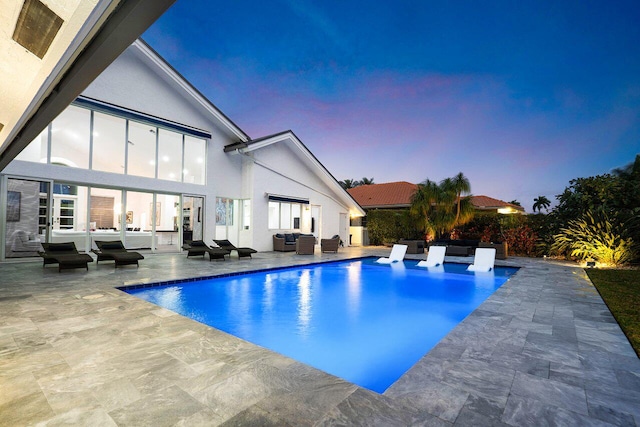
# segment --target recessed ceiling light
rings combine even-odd
[[[20,44],[38,57],[42,59],[48,50],[64,21],[55,13],[39,0],[25,0],[21,11],[19,15],[13,36],[13,40]]]

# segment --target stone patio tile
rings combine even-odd
[[[333,426],[338,425],[361,426],[409,426],[413,425],[428,426],[446,426],[450,424],[430,414],[420,413],[414,409],[396,404],[387,398],[364,389],[358,389],[333,409],[321,420],[314,425],[319,426]]]
[[[564,408],[570,411],[586,415],[588,414],[587,402],[585,390],[582,388],[551,380],[541,378],[519,372],[516,373],[511,390],[511,394],[527,398],[534,398],[545,404]]]
[[[614,410],[619,412],[633,415],[637,421],[640,420],[640,391],[619,388],[615,388],[600,384],[594,383],[586,384],[586,394],[589,406],[600,406]]]
[[[173,386],[165,389],[159,390],[154,394],[138,400],[126,406],[108,413],[118,425],[133,425],[172,426],[184,419],[190,417],[204,409],[204,406],[188,394],[177,387]]]
[[[546,404],[534,398],[523,397],[515,395],[511,395],[508,400],[502,420],[504,423],[514,426],[547,426],[580,427],[597,426],[602,427],[611,425],[600,420],[596,419],[560,408],[552,405]]]
[[[22,426],[33,425],[51,418],[55,415],[48,402],[45,396],[40,390],[36,392],[20,396],[4,404],[0,404],[0,426],[7,427]]]
[[[486,362],[469,359],[457,361],[452,368],[448,371],[448,375],[443,379],[444,383],[456,388],[493,400],[504,403],[507,399],[515,373],[513,369],[495,367]]]

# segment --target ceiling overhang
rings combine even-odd
[[[3,106],[0,116],[0,172],[24,148],[110,64],[173,4],[176,0],[98,0],[90,2],[80,1],[56,3],[57,10],[52,11],[63,21],[45,51],[32,52],[13,38],[17,25],[26,3],[21,0],[0,0],[0,64],[0,96]]]

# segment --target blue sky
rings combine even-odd
[[[372,178],[375,182],[441,180],[462,171],[470,180],[473,194],[520,201],[530,212],[533,198],[543,195],[554,201],[573,178],[597,175],[632,162],[640,146],[640,1],[497,1],[489,2],[371,1],[367,2],[290,0],[213,2],[201,0],[179,0],[142,37],[253,139],[289,129],[293,131],[338,180]]]

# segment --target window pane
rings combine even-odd
[[[97,170],[116,173],[124,173],[124,159],[126,128],[126,123],[124,119],[104,114],[98,112],[94,112],[93,133],[93,152],[92,169]]]
[[[153,198],[153,194],[148,193],[128,191],[126,194],[126,205],[124,217],[125,235],[125,246],[129,249],[153,248],[154,242],[152,239],[152,229],[154,222],[153,212],[154,208]],[[173,211],[173,206],[168,207],[156,202],[157,218],[155,222],[158,230],[162,229],[161,221],[163,217],[162,213],[162,209],[168,208]],[[171,217],[166,224],[170,231],[172,230]]]
[[[90,111],[85,109],[74,106],[68,106],[52,123],[51,163],[61,165],[88,169],[89,165],[89,150],[90,118]]]
[[[128,146],[128,156],[127,173],[132,175],[155,178],[156,146],[156,128],[151,126],[146,125],[129,120]]]
[[[17,160],[45,163],[47,162],[47,148],[48,126],[26,147],[16,157]]]
[[[189,136],[185,136],[184,159],[184,168],[183,172],[184,176],[183,181],[188,183],[201,184],[205,184],[205,140]]]
[[[158,178],[167,180],[178,181],[181,179],[182,159],[182,134],[177,133],[162,129],[160,129],[159,139],[158,158],[159,165],[158,170]]]
[[[295,229],[299,229],[300,227],[301,205],[299,204],[293,204],[291,205],[292,217],[292,228]]]
[[[289,203],[280,203],[281,216],[280,227],[282,229],[288,229],[292,228],[291,221],[292,223],[291,216],[291,204]]]
[[[278,229],[280,224],[279,215],[280,204],[277,202],[269,202],[268,207],[268,229]]]
[[[242,227],[246,230],[250,229],[251,217],[251,201],[247,199],[248,200],[243,200],[242,210],[243,216],[243,220]]]

